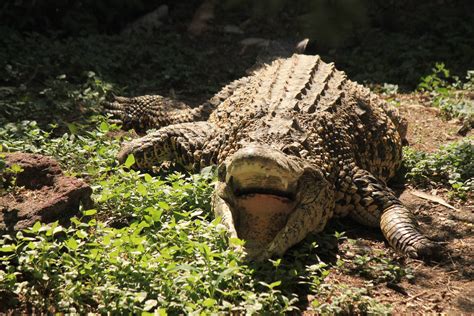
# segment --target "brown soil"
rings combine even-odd
[[[381,232],[342,222],[348,237],[357,241],[356,245],[345,242],[339,246],[339,256],[349,264],[360,242],[367,249],[382,251],[413,273],[414,279],[409,281],[405,279],[395,285],[385,283],[377,284],[369,293],[380,302],[392,304],[394,314],[419,313],[446,313],[451,314],[474,313],[474,201],[470,200],[463,204],[455,201],[448,202],[455,206],[456,210],[413,195],[414,189],[402,184],[398,189],[401,201],[413,212],[420,225],[420,230],[430,238],[443,246],[443,250],[438,259],[428,263],[419,260],[404,258],[396,254],[385,242]],[[447,122],[440,117],[437,109],[424,107],[418,96],[412,95],[400,95],[402,114],[409,122],[408,142],[417,150],[434,151],[441,145],[463,138],[455,133],[462,125],[458,122]],[[364,281],[371,281],[371,277],[365,278],[334,267],[325,282],[336,284],[345,284],[355,287],[364,287]],[[448,201],[445,193],[440,190],[425,193],[438,195]]]
[[[406,265],[414,271],[415,281],[411,283],[405,281],[400,285],[407,290],[407,295],[402,295],[388,289],[379,292],[378,296],[386,295],[385,299],[381,297],[381,301],[386,301],[392,304],[396,313],[407,312],[413,312],[474,313],[474,201],[470,200],[463,204],[452,202],[458,209],[454,210],[436,203],[422,199],[410,193],[412,189],[407,187],[400,195],[400,200],[412,210],[420,225],[420,229],[430,238],[443,244],[446,250],[438,261],[428,264],[415,260],[407,260]],[[430,102],[421,96],[412,94],[401,96],[401,112],[409,122],[408,140],[411,146],[416,149],[431,152],[436,150],[441,145],[464,138],[456,133],[462,125],[458,120],[447,121],[441,118],[439,110],[428,106]],[[427,192],[433,194],[448,198],[441,192]],[[474,135],[471,130],[467,136]]]
[[[52,158],[40,155],[21,153],[6,154],[7,166],[19,165],[23,170],[15,175],[15,181],[12,173],[7,173],[3,175],[10,185],[0,188],[0,231],[15,231],[30,227],[37,221],[48,223],[58,220],[62,224],[67,223],[70,217],[74,216],[77,212],[81,203],[87,207],[91,206],[90,196],[92,192],[91,188],[82,180],[63,175],[58,163]],[[12,185],[13,180],[16,185]]]
[[[456,133],[463,126],[459,120],[447,121],[441,117],[440,110],[430,106],[430,101],[425,97],[419,94],[401,94],[396,97],[401,103],[400,110],[401,115],[408,121],[408,131],[407,138],[410,146],[418,150],[430,152],[437,150],[439,146],[462,138],[464,138]],[[471,130],[467,136],[474,134]]]

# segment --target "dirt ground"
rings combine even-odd
[[[349,237],[369,248],[383,251],[400,262],[402,266],[411,270],[414,277],[411,281],[405,280],[395,286],[385,283],[378,284],[371,291],[372,296],[382,303],[392,304],[394,314],[417,313],[446,313],[451,314],[474,313],[474,202],[470,200],[463,204],[448,199],[443,191],[424,191],[428,195],[440,197],[452,205],[453,209],[415,195],[420,190],[401,184],[399,188],[394,188],[400,195],[400,199],[414,214],[420,225],[420,230],[431,239],[442,244],[443,250],[438,259],[428,263],[416,259],[401,258],[390,249],[379,232],[370,231],[366,228],[348,224],[345,228]],[[409,122],[408,140],[411,146],[419,150],[435,151],[440,145],[463,138],[455,133],[461,125],[457,121],[447,122],[441,119],[437,109],[424,107],[418,96],[410,95],[400,95],[401,105],[400,109],[402,114]],[[334,269],[325,281],[336,284],[347,284],[356,287],[364,287],[364,281],[371,280]],[[345,242],[339,247],[340,257],[350,259],[350,253],[357,252],[357,246]]]
[[[464,138],[456,133],[461,128],[462,124],[456,119],[448,121],[442,119],[439,108],[431,107],[430,101],[421,94],[400,94],[395,97],[400,101],[400,113],[407,120],[409,125],[407,137],[409,142],[409,145],[417,150],[428,152],[432,152],[437,150],[439,146],[451,142]],[[474,134],[471,130],[467,136]]]

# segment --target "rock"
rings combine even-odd
[[[92,207],[91,194],[92,190],[88,184],[82,180],[64,175],[57,161],[50,157],[37,154],[30,154],[18,152],[6,154],[6,167],[19,166],[22,170],[15,174],[6,171],[2,176],[7,179],[7,183],[13,181],[16,176],[15,186],[0,188],[0,231],[9,232],[20,230],[32,226],[37,220],[46,223],[58,221],[62,224],[67,224],[72,216],[76,215],[81,204],[86,208]]]

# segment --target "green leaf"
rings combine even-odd
[[[134,154],[129,154],[124,164],[126,168],[130,168],[134,163],[135,165],[135,159],[133,155]]]
[[[109,130],[109,125],[105,122],[101,122],[100,126],[100,130],[103,132],[108,132]]]
[[[70,219],[71,223],[76,224],[74,225],[78,226],[82,224],[78,219],[77,217],[73,217]]]
[[[270,289],[272,289],[280,285],[281,285],[281,281],[277,281],[270,284],[267,284],[266,282],[260,281],[262,282],[258,282],[262,285]]]
[[[97,213],[97,210],[95,209],[91,209],[89,210],[83,211],[83,215],[86,216],[91,216]]]
[[[113,236],[110,234],[108,234],[103,237],[102,244],[106,246],[110,244],[111,242],[111,240]]]
[[[151,181],[153,180],[152,176],[147,173],[145,175],[144,173],[144,178],[147,183],[153,182]]]
[[[147,296],[147,292],[138,292],[140,293],[136,293],[135,297],[136,301],[140,302],[140,303],[144,301],[145,300]]]
[[[79,246],[78,242],[74,239],[73,238],[69,238],[66,242],[66,246],[70,249],[72,250],[76,250]]]
[[[270,260],[270,263],[271,261],[274,267],[279,267],[281,263],[281,258],[278,259],[273,261],[274,260]]]
[[[145,186],[141,183],[139,182],[137,185],[136,191],[142,196],[146,196],[147,194],[147,190]]]
[[[78,130],[78,126],[76,124],[70,123],[68,124],[67,125],[68,128],[70,133],[74,135],[77,134]]]
[[[237,267],[230,267],[221,272],[215,282],[215,287],[218,287],[221,281],[226,277],[236,272],[237,271],[239,271],[239,268]]]
[[[245,243],[245,241],[236,237],[233,237],[229,238],[229,244],[233,246],[243,246]]]
[[[42,227],[43,228],[39,230],[42,231],[46,230],[46,236],[52,236],[54,232],[54,231],[58,226],[58,221],[56,221],[51,224],[46,225]]]
[[[154,308],[158,304],[157,300],[151,299],[150,299],[146,301],[144,307],[143,306],[144,311],[149,311]]]
[[[57,233],[65,231],[63,230],[65,229],[61,226],[58,226],[54,228],[52,232],[52,235],[55,235]]]
[[[159,308],[159,309],[155,311],[155,315],[156,313],[160,316],[166,316],[168,315],[165,309],[161,308]]]
[[[155,222],[160,220],[161,217],[163,212],[162,210],[154,208],[155,207],[147,207],[144,211],[150,215]]]
[[[12,164],[14,165],[10,166],[10,169],[15,173],[20,173],[22,170],[23,172],[23,170],[20,165],[16,164]]]
[[[37,233],[40,229],[42,226],[41,222],[38,221],[36,222],[35,223],[31,229],[31,230],[33,233]]]
[[[170,209],[170,205],[168,203],[161,201],[160,202],[159,200],[158,205],[161,209],[166,210]]]
[[[16,250],[16,245],[6,245],[8,246],[4,246],[0,248],[0,252],[12,252]]]
[[[206,307],[210,307],[214,306],[217,302],[216,300],[211,298],[209,298],[205,299],[202,303],[202,305]]]
[[[82,239],[86,238],[88,235],[85,231],[81,230],[77,230],[79,231],[76,231],[76,236]]]

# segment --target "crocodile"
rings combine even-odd
[[[283,255],[289,248],[303,240],[308,234],[322,231],[330,218],[348,216],[356,222],[367,226],[380,228],[387,241],[396,250],[413,258],[430,258],[438,249],[437,244],[420,233],[413,216],[386,184],[401,165],[403,144],[408,126],[395,109],[362,85],[348,79],[345,73],[336,69],[333,63],[325,63],[319,56],[295,54],[288,58],[281,58],[226,86],[213,97],[198,107],[192,108],[183,103],[160,96],[118,97],[106,106],[113,119],[127,127],[143,131],[151,129],[146,135],[126,143],[118,154],[118,161],[123,162],[130,154],[134,155],[136,169],[151,170],[164,162],[175,161],[192,172],[210,165],[218,165],[217,180],[212,199],[213,210],[221,219],[231,237],[237,237],[245,241],[244,249],[248,259],[260,260]]]

